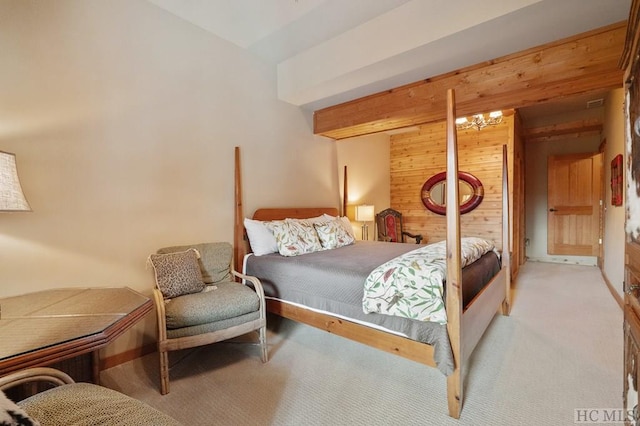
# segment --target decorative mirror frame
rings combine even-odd
[[[459,170],[458,175],[459,180],[466,182],[472,188],[473,192],[472,196],[464,203],[460,205],[460,214],[468,213],[476,208],[481,202],[484,196],[484,189],[481,181],[471,173],[460,171]],[[446,206],[435,203],[430,194],[436,184],[446,181],[446,172],[440,172],[431,177],[423,184],[421,192],[421,199],[424,206],[431,211],[440,215],[446,215]]]

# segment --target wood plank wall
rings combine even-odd
[[[502,185],[502,147],[505,142],[508,146],[510,191],[511,195],[512,229],[513,273],[517,275],[519,260],[524,258],[524,237],[523,160],[522,138],[515,135],[519,120],[512,111],[504,116],[502,124],[487,127],[481,130],[471,129],[458,132],[459,169],[473,174],[484,184],[484,197],[482,203],[474,210],[461,216],[461,231],[464,236],[477,236],[493,240],[498,248],[502,249],[501,189]],[[421,187],[428,178],[446,169],[445,146],[446,142],[445,121],[419,126],[418,130],[391,136],[390,155],[391,207],[403,213],[404,229],[410,232],[423,234],[429,243],[446,239],[446,218],[425,208],[421,200]],[[514,158],[519,165],[514,171]],[[518,183],[514,185],[514,176]]]

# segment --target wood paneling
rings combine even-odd
[[[314,115],[314,132],[334,139],[340,139],[394,129],[441,121],[445,119],[445,95],[448,88],[456,88],[457,114],[461,116],[498,109],[517,108],[532,105],[553,99],[595,90],[620,87],[624,73],[618,66],[625,39],[626,21],[573,37],[400,87],[316,111]]]
[[[521,127],[519,118],[511,111],[505,111],[503,122],[496,126],[490,126],[481,130],[471,129],[458,132],[459,170],[471,173],[482,181],[484,188],[484,198],[480,205],[474,210],[461,216],[461,229],[464,236],[478,236],[492,240],[502,249],[502,148],[505,143],[508,147],[510,194],[512,256],[512,276],[517,274],[519,264],[524,263],[524,151],[522,147],[523,139],[517,133]],[[421,189],[424,182],[432,176],[446,169],[446,157],[445,153],[446,133],[444,121],[419,126],[417,131],[391,136],[390,148],[390,206],[402,213],[405,231],[424,235],[428,243],[440,241],[446,239],[446,218],[426,209],[421,200]],[[514,162],[518,164],[514,169]]]

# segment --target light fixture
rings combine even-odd
[[[15,211],[32,211],[23,193],[17,172],[16,159],[15,154],[0,151],[0,211],[12,212]]]
[[[500,124],[502,121],[502,111],[494,111],[489,113],[489,117],[486,119],[484,114],[476,114],[469,118],[463,117],[456,119],[456,125],[457,129],[461,130],[465,130],[473,127],[477,128],[478,131],[487,126]]]
[[[362,227],[362,240],[368,240],[368,227],[367,222],[370,222],[374,220],[374,205],[360,205],[356,207],[356,211],[355,213],[356,221],[363,222]]]

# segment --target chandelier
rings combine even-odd
[[[473,127],[477,128],[478,131],[487,126],[492,125],[496,125],[502,122],[502,111],[494,111],[489,113],[488,119],[487,117],[486,119],[484,114],[476,114],[468,118],[467,117],[463,117],[456,119],[456,128],[460,130],[465,130]]]

